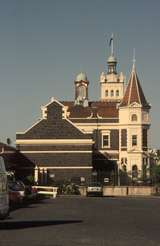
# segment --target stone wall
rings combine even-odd
[[[117,187],[119,186],[104,186],[103,189],[103,196],[127,196],[127,187],[123,186]]]

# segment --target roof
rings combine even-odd
[[[88,81],[86,73],[81,73],[83,72],[79,73],[76,77],[76,81],[75,79],[76,82],[84,81]]]
[[[117,62],[116,58],[112,55],[110,56],[109,57],[107,61],[109,63],[117,63]]]
[[[61,101],[61,102],[63,105],[68,106],[68,110],[66,111],[70,112],[69,118],[97,118],[98,115],[98,117],[107,118],[117,118],[119,117],[118,112],[117,103],[115,102],[97,101],[93,101],[89,102],[89,106],[88,107],[84,107],[80,105],[76,105],[75,106],[74,101]]]
[[[4,143],[0,142],[0,152],[3,153],[5,151],[14,152],[12,153],[16,152],[16,149],[13,147]]]
[[[133,65],[133,66],[130,77],[125,93],[125,94],[121,103],[120,106],[128,106],[135,102],[143,106],[144,107],[149,107],[149,105],[145,97],[142,89],[136,72],[135,65]]]

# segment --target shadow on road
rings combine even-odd
[[[32,199],[34,200],[24,200],[23,203],[16,204],[16,203],[14,204],[10,204],[10,212],[11,212],[18,209],[26,208],[30,207],[28,208],[33,208],[37,207],[32,205],[39,204],[43,204],[45,201],[45,199],[34,199],[36,200]]]
[[[49,220],[51,221],[45,220],[37,220],[33,221],[11,221],[1,222],[0,225],[0,230],[11,230],[22,229],[36,227],[53,226],[64,224],[83,223],[82,222],[84,221],[80,220]]]

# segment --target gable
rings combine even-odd
[[[47,106],[46,107],[46,118],[40,121],[32,127],[27,130],[26,132],[17,134],[17,139],[68,139],[86,139],[90,138],[90,135],[86,134],[85,134],[80,130],[71,122],[67,119],[63,119],[63,105],[60,104],[55,101]]]

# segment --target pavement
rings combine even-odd
[[[47,199],[34,204],[30,204],[20,208],[11,211],[10,216],[7,220],[0,222],[0,246],[83,246],[133,246],[160,246],[160,198],[140,198],[142,197],[133,198],[129,197],[125,198],[93,197],[84,197],[74,196],[72,197],[58,197],[55,199]]]

